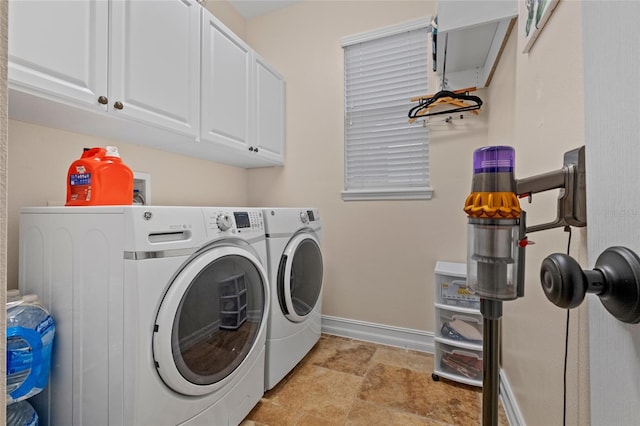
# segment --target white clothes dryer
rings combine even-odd
[[[264,391],[264,365],[266,330],[270,294],[266,266],[266,245],[262,210],[242,208],[133,206],[105,206],[101,207],[76,207],[26,208],[21,211],[19,284],[22,292],[38,294],[50,310],[56,323],[50,382],[47,388],[35,398],[34,404],[44,425],[238,425],[259,401]]]
[[[319,340],[321,332],[321,315],[323,272],[323,259],[320,246],[321,238],[321,223],[318,210],[314,208],[267,208],[263,210],[267,237],[268,265],[270,283],[272,296],[268,324],[266,349],[265,390],[271,389],[293,369]]]

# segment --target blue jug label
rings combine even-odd
[[[8,350],[6,354],[7,358],[7,374],[10,375],[18,373],[32,368],[33,358],[33,354],[30,347],[20,350]]]
[[[9,347],[6,352],[7,360],[7,374],[13,374],[32,368],[33,358],[33,354],[32,349],[27,342],[19,336],[12,337],[8,340],[24,340],[25,345],[18,349],[13,350]],[[51,315],[47,315],[36,327],[35,330],[40,336],[44,336],[50,332],[55,332],[55,328],[54,321]],[[50,347],[46,347],[45,351],[50,350]]]
[[[50,329],[54,327],[54,323],[53,319],[51,315],[47,315],[47,317],[41,321],[35,329],[40,335],[44,336]]]

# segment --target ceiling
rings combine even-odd
[[[244,18],[249,19],[266,14],[298,2],[302,0],[228,0],[229,2]]]

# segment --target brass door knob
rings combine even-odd
[[[98,100],[99,103],[104,105],[108,103],[108,98],[104,96],[100,96],[99,95]]]
[[[124,106],[123,105],[120,101],[116,101],[114,104],[114,108],[120,110],[122,110]]]

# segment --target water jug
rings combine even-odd
[[[81,158],[73,162],[69,168],[67,178],[67,189],[66,206],[117,205],[131,205],[133,198],[133,171],[122,162],[117,147],[107,146],[108,147],[85,148]]]
[[[55,330],[54,322],[52,317],[39,301],[37,295],[26,295],[21,298],[7,303],[6,358],[7,356],[6,399],[8,405],[31,397],[46,387],[48,381],[51,361],[51,354]]]
[[[21,401],[7,407],[6,412],[6,426],[38,426],[39,422],[39,418],[35,410],[28,401]]]

